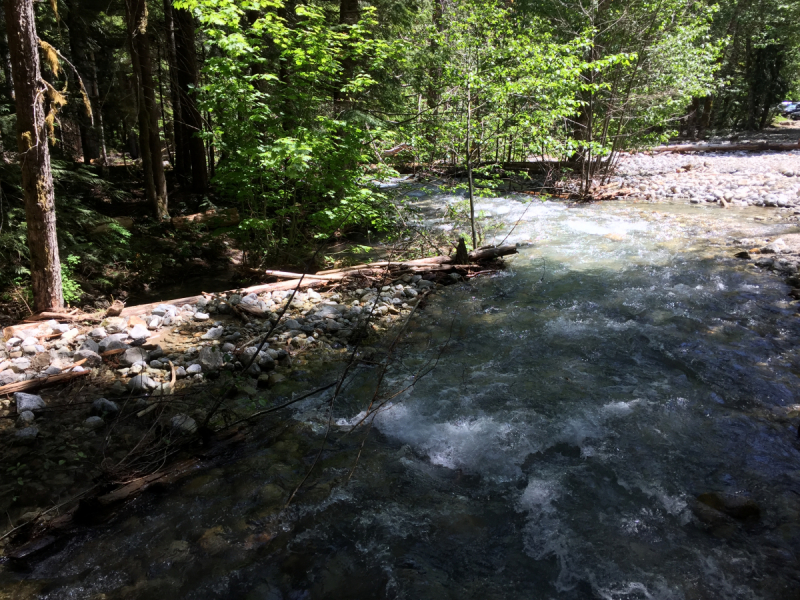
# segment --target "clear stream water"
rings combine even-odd
[[[84,533],[25,573],[0,572],[0,597],[83,598],[402,599],[779,599],[800,597],[800,453],[794,414],[800,362],[796,350],[800,324],[780,278],[732,258],[726,242],[738,236],[773,236],[789,227],[755,221],[761,209],[722,210],[717,207],[613,203],[575,208],[556,203],[525,204],[513,199],[482,200],[478,209],[502,229],[498,242],[517,224],[507,242],[524,245],[503,274],[447,287],[414,320],[383,389],[386,395],[416,384],[390,401],[369,432],[354,477],[344,485],[367,430],[348,432],[369,400],[377,369],[363,367],[335,408],[335,426],[316,472],[288,510],[279,509],[314,457],[328,418],[319,397],[293,407],[294,422],[272,423],[226,463],[180,482],[166,492],[145,494],[109,526]],[[759,521],[705,525],[691,510],[693,498],[708,491],[748,495],[762,508]],[[417,200],[430,224],[435,226],[446,196]],[[447,343],[434,372],[420,379],[413,376],[432,362]]]

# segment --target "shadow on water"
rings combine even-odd
[[[377,369],[364,368],[336,408],[334,430],[314,476],[287,511],[282,505],[315,457],[328,419],[317,398],[292,409],[282,433],[264,432],[225,465],[200,474],[163,493],[142,496],[108,528],[87,533],[25,574],[0,573],[3,590],[26,590],[43,598],[246,598],[250,599],[381,598],[747,599],[796,597],[800,584],[797,559],[800,547],[800,457],[793,413],[800,366],[795,348],[800,326],[780,279],[743,267],[698,237],[701,213],[689,213],[689,222],[618,204],[568,213],[558,206],[539,210],[517,234],[538,244],[514,258],[505,274],[450,287],[417,316],[386,381],[387,393],[402,388],[443,343],[450,341],[436,371],[393,400],[374,422],[352,481],[344,485],[367,431],[349,429],[358,419]],[[716,521],[698,518],[693,499],[706,491],[747,495],[760,506],[761,519],[741,522],[721,515]]]

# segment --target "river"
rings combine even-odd
[[[481,199],[478,211],[496,223],[498,239],[522,246],[503,273],[446,287],[415,316],[382,389],[385,396],[395,394],[369,429],[350,430],[369,400],[378,367],[363,367],[334,407],[334,425],[316,470],[287,510],[281,507],[314,458],[327,425],[326,405],[314,397],[291,409],[292,420],[271,424],[227,461],[161,492],[144,494],[108,526],[86,531],[25,573],[0,572],[0,597],[89,598],[395,599],[715,599],[795,598],[800,590],[800,455],[794,409],[800,362],[796,348],[800,325],[782,279],[737,260],[727,242],[739,236],[772,236],[790,227],[753,220],[772,213],[752,207],[725,211],[715,206],[615,203],[570,208],[564,204]],[[695,497],[709,491],[747,496],[759,504],[760,519],[703,522],[692,509]],[[456,199],[438,196],[417,201],[432,227],[443,204]],[[357,468],[346,481],[365,438]]]

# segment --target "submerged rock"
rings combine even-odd
[[[724,493],[710,492],[699,495],[697,501],[737,520],[756,519],[760,518],[760,506],[752,499],[747,497]]]

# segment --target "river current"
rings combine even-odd
[[[790,227],[753,220],[769,213],[755,208],[723,210],[715,206],[615,203],[578,207],[506,197],[479,201],[481,216],[495,222],[495,241],[521,245],[503,273],[447,286],[415,316],[383,384],[381,398],[390,398],[370,429],[355,426],[371,397],[378,368],[361,367],[334,409],[334,425],[317,469],[286,511],[282,506],[313,460],[328,422],[324,395],[292,407],[290,420],[272,423],[229,460],[161,492],[145,494],[110,525],[85,532],[25,573],[0,573],[1,597],[81,598],[404,599],[789,599],[800,595],[800,455],[795,408],[800,362],[796,349],[800,324],[782,279],[732,258],[731,240],[745,236],[775,237]],[[696,496],[709,492],[743,495],[759,503],[759,520],[703,522],[692,509]],[[457,198],[438,196],[417,200],[430,226],[448,226],[438,217],[444,204]],[[327,365],[318,378],[329,380],[342,365]]]

